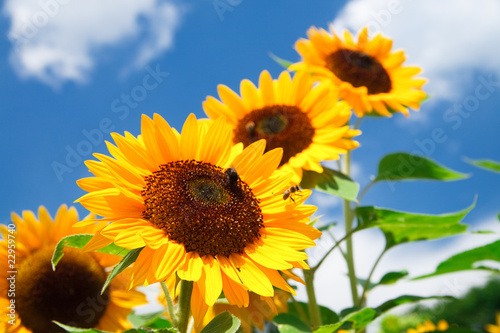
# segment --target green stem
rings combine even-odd
[[[176,324],[175,319],[175,315],[173,301],[170,294],[167,286],[165,282],[161,280],[160,284],[162,288],[165,295],[166,300],[167,304],[168,312],[172,321],[172,324],[175,328]]]
[[[321,265],[330,253],[337,248],[340,244],[340,243],[349,238],[352,234],[353,233],[357,231],[356,229],[352,229],[352,230],[338,241],[334,239],[332,234],[332,237],[336,243],[330,248],[315,266],[311,268],[312,273],[315,273],[316,271]],[[342,253],[344,257],[347,261],[347,254],[346,254],[341,250]]]
[[[353,127],[351,128],[355,129],[358,129],[360,125],[363,118],[364,117],[361,117],[357,119]]]
[[[386,247],[381,253],[374,264],[365,282],[363,287],[363,291],[361,297],[360,297],[358,306],[360,306],[360,307],[365,305],[368,292],[372,276],[382,257],[388,249]]]
[[[310,315],[312,330],[316,329],[322,325],[320,311],[316,298],[315,294],[313,280],[314,282],[314,272],[310,270],[304,270],[303,272],[304,276],[304,280],[306,284],[306,289],[308,297],[309,315]]]
[[[345,240],[346,235],[343,237],[342,237],[338,242],[336,238],[330,230],[327,230],[328,233],[335,243],[339,243]],[[344,258],[345,261],[346,259],[346,255],[342,247],[339,247],[339,250],[341,254]],[[335,244],[334,246],[336,246]]]
[[[353,305],[358,304],[358,296],[357,283],[354,264],[353,246],[353,242],[351,234],[353,229],[354,214],[351,209],[349,200],[344,199],[344,204],[343,206],[344,210],[345,230],[345,234],[349,235],[346,239],[346,257],[347,265],[352,297],[353,301]],[[348,176],[350,176],[350,152],[347,152],[345,156],[344,163],[344,173]]]
[[[370,181],[360,193],[358,196],[356,206],[357,207],[361,201],[364,196],[367,192],[376,182],[372,180],[373,181]]]
[[[178,311],[176,315],[176,327],[180,333],[186,333],[190,317],[191,301],[191,297],[193,286],[193,282],[189,281],[181,280],[181,282],[178,306]]]

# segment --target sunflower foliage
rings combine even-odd
[[[472,197],[470,206],[457,211],[434,215],[402,211],[363,204],[364,195],[377,184],[410,181],[460,181],[470,176],[446,167],[429,158],[403,152],[394,152],[380,158],[376,176],[363,188],[351,176],[351,151],[359,146],[360,124],[364,117],[390,117],[397,112],[409,116],[409,108],[416,110],[427,96],[421,88],[426,80],[416,77],[421,68],[404,66],[404,51],[392,51],[392,41],[380,35],[369,40],[367,28],[361,31],[356,42],[348,31],[341,39],[336,32],[312,27],[307,33],[309,39],[300,39],[295,46],[302,60],[293,64],[272,54],[273,59],[288,69],[275,78],[263,69],[257,84],[243,79],[238,93],[223,85],[218,85],[218,99],[209,95],[202,105],[209,119],[199,120],[191,114],[180,131],[173,129],[161,115],[143,116],[140,136],[112,134],[114,143],[108,143],[109,155],[96,154],[97,161],[86,161],[93,176],[79,180],[78,185],[88,193],[76,201],[101,218],[78,224],[93,224],[94,234],[72,234],[62,238],[55,248],[51,263],[55,270],[69,247],[124,257],[107,276],[102,292],[125,270],[131,271],[130,288],[160,282],[165,295],[160,299],[166,309],[149,315],[129,314],[129,320],[135,328],[125,332],[192,332],[211,333],[262,330],[272,321],[274,331],[285,333],[298,332],[333,333],[342,330],[362,331],[376,319],[398,306],[431,299],[449,301],[448,296],[401,295],[375,307],[366,307],[370,292],[379,287],[466,270],[498,271],[484,261],[500,261],[500,240],[451,256],[426,275],[411,277],[407,270],[386,272],[376,282],[373,275],[381,258],[391,249],[411,242],[435,240],[467,233],[468,225],[463,222],[476,203]],[[338,250],[346,262],[353,305],[338,313],[317,303],[314,281],[326,258]],[[378,229],[384,237],[385,246],[365,277],[354,272],[353,235],[365,229]],[[316,207],[304,203],[314,190],[344,200],[344,233],[335,236],[331,228],[316,225],[329,220],[327,216],[313,217]],[[327,237],[333,239],[333,244],[312,266],[305,251]],[[500,163],[489,160],[467,160],[470,164],[496,172],[500,171]],[[307,301],[296,300],[296,284],[306,284]],[[57,323],[68,332],[105,332],[94,328],[77,328]],[[322,161],[339,160],[338,169],[324,167]]]

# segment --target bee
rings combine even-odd
[[[295,198],[294,200],[295,195],[298,195],[300,191],[301,191],[299,186],[298,185],[294,185],[287,189],[283,194],[283,200],[285,200],[289,199],[294,202],[295,202]]]
[[[225,174],[227,175],[228,183],[230,185],[235,185],[237,182],[239,178],[239,176],[234,167],[232,167],[225,170]]]
[[[251,121],[249,121],[245,126],[245,128],[250,135],[251,136],[253,136],[255,134],[255,130],[256,126],[255,122]]]

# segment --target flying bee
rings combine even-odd
[[[289,199],[294,202],[295,202],[294,196],[299,195],[299,193],[301,190],[299,186],[298,185],[294,185],[287,189],[283,194],[283,200],[285,200]]]
[[[245,128],[251,137],[252,136],[255,134],[255,130],[256,126],[255,122],[251,121],[249,121],[245,126]]]
[[[239,176],[234,167],[232,167],[225,170],[225,174],[227,175],[228,179],[228,184],[231,185],[235,185],[237,182],[239,178]]]

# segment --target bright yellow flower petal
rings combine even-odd
[[[232,128],[223,116],[215,120],[196,120],[193,114],[188,117],[180,134],[173,129],[157,114],[152,119],[143,115],[142,133],[136,138],[126,132],[124,136],[113,134],[117,146],[109,143],[111,157],[97,154],[98,162],[88,163],[90,171],[98,173],[98,182],[86,178],[78,183],[89,192],[78,200],[86,207],[105,218],[91,225],[96,233],[90,245],[93,249],[110,241],[129,249],[143,248],[132,269],[132,280],[127,286],[147,285],[165,280],[169,288],[175,288],[176,279],[193,281],[192,312],[196,323],[202,319],[209,306],[214,305],[223,290],[230,303],[247,307],[250,291],[265,297],[274,295],[274,287],[293,292],[291,288],[281,277],[279,271],[298,267],[309,268],[303,261],[308,258],[303,250],[314,245],[311,235],[315,238],[321,233],[305,224],[316,208],[302,204],[311,192],[304,189],[302,197],[297,196],[295,201],[283,200],[282,194],[288,186],[293,175],[290,171],[278,170],[283,152],[282,148],[266,151],[266,141],[260,140],[243,149],[243,144],[232,142]],[[295,83],[288,74],[282,74],[279,80],[288,88],[279,87],[270,77],[263,74],[262,83],[276,88],[266,98],[251,82],[242,83],[243,94],[253,100],[248,106],[257,107],[266,100],[286,95],[287,99],[302,99],[302,89],[312,84],[304,75]],[[222,99],[244,115],[247,105],[235,93],[221,86],[219,90]],[[221,104],[208,98],[205,104],[212,111]],[[343,117],[341,121],[343,125],[350,117],[339,112]]]
[[[219,85],[218,89],[220,102],[209,96],[203,104],[206,114],[213,119],[225,117],[232,128],[231,138],[234,143],[242,142],[247,147],[263,138],[267,141],[265,151],[270,151],[276,148],[283,148],[283,156],[279,164],[282,168],[289,167],[295,174],[292,181],[296,184],[300,182],[302,175],[302,170],[322,170],[318,163],[322,160],[339,159],[339,153],[327,154],[319,150],[311,143],[319,141],[331,147],[337,147],[341,140],[349,140],[358,133],[345,127],[339,135],[330,135],[338,128],[342,128],[348,123],[351,113],[348,103],[338,101],[338,91],[327,83],[315,85],[312,77],[304,72],[297,73],[293,78],[285,71],[281,73],[278,79],[273,80],[267,71],[263,71],[259,77],[259,88],[246,79],[241,81],[240,96],[225,86]],[[357,142],[348,149],[357,147]],[[343,148],[342,153],[348,151]]]
[[[289,69],[301,72],[312,73],[315,79],[319,81],[325,81],[340,89],[339,96],[351,105],[358,117],[364,116],[373,112],[383,116],[391,116],[395,111],[408,115],[407,107],[418,109],[426,94],[420,90],[426,80],[413,78],[421,71],[416,67],[401,67],[406,58],[403,51],[391,52],[392,41],[379,34],[370,40],[368,36],[368,29],[364,28],[360,33],[356,42],[348,31],[344,32],[343,41],[331,27],[330,33],[322,29],[311,27],[307,33],[308,39],[301,39],[296,42],[295,47],[297,51],[302,57],[302,61],[292,65]]]

